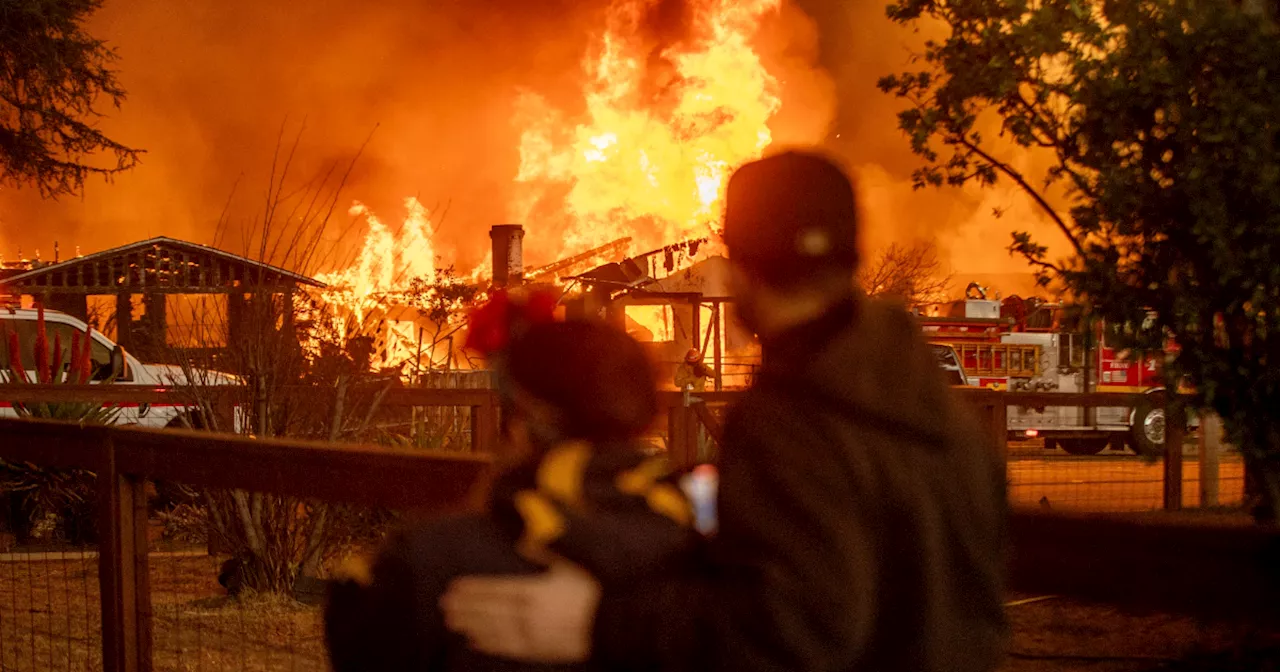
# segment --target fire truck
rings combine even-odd
[[[1078,407],[1008,407],[1008,435],[1010,442],[1042,438],[1046,449],[1060,448],[1072,455],[1095,455],[1108,448],[1127,449],[1139,454],[1159,454],[1163,451],[1165,418],[1157,393],[1164,391],[1159,365],[1165,353],[1131,353],[1108,345],[1105,328],[1097,327],[1092,345],[1086,343],[1084,329],[1068,315],[1060,303],[1014,296],[1002,300],[988,300],[985,289],[971,284],[963,300],[942,304],[917,318],[930,343],[949,345],[956,351],[968,385],[998,390],[1029,392],[1120,392],[1146,394],[1152,401],[1136,408],[1106,407],[1086,410]]]

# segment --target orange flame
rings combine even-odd
[[[680,39],[656,49],[645,34],[647,16],[659,3],[654,0],[614,0],[606,27],[583,66],[587,76],[585,122],[572,127],[537,94],[522,93],[520,116],[528,123],[521,141],[521,165],[516,180],[528,187],[512,206],[514,221],[536,223],[552,191],[569,187],[559,208],[564,220],[562,257],[630,236],[641,249],[651,249],[689,237],[709,234],[717,218],[729,171],[741,163],[759,157],[772,140],[768,123],[780,106],[776,83],[751,45],[762,16],[778,9],[781,0],[688,0],[688,29]]]
[[[654,15],[665,8],[664,0],[612,0],[605,27],[583,61],[585,112],[580,120],[572,120],[531,91],[520,94],[517,121],[523,124],[516,195],[510,205],[512,220],[528,224],[531,238],[555,231],[555,241],[538,241],[552,262],[630,237],[631,252],[649,250],[689,238],[714,235],[729,172],[742,163],[760,157],[773,138],[768,124],[780,107],[778,83],[765,67],[753,44],[762,19],[780,8],[782,0],[684,0],[675,35],[655,36]],[[414,198],[406,200],[409,215],[398,236],[358,202],[351,214],[365,216],[370,228],[359,256],[347,269],[319,277],[333,288],[324,295],[329,304],[362,322],[411,278],[432,275],[436,269],[429,214]],[[659,310],[637,311],[636,318],[660,341],[674,338],[670,315]],[[468,275],[480,283],[489,275],[490,260]]]
[[[436,255],[432,241],[432,223],[429,211],[415,198],[407,198],[405,202],[407,214],[400,231],[394,233],[362,203],[356,202],[349,211],[352,216],[362,216],[366,219],[368,231],[359,254],[345,270],[319,275],[316,278],[330,286],[323,296],[326,302],[346,309],[361,323],[371,310],[379,306],[387,295],[404,289],[411,279],[419,277],[432,277],[436,270]]]

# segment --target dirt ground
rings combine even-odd
[[[182,672],[234,670],[248,672],[306,672],[326,670],[319,609],[276,598],[230,600],[216,581],[218,558],[152,555],[151,564],[154,669],[158,672]],[[0,562],[0,667],[1,671],[102,670],[100,616],[96,558],[69,553],[34,561]]]
[[[1280,630],[1260,628],[1250,624],[1208,623],[1169,614],[1123,612],[1109,607],[1056,599],[1016,604],[1039,596],[1011,596],[1008,613],[1013,633],[1010,657],[1001,672],[1141,672],[1160,670],[1187,672],[1220,672],[1280,670]]]
[[[1012,654],[1001,672],[1140,672],[1159,670],[1220,672],[1280,670],[1280,631],[1263,631],[1247,624],[1200,623],[1192,619],[1164,614],[1124,613],[1111,608],[1059,599],[1030,600],[1043,596],[1013,595],[1008,610],[1013,632]],[[280,599],[230,600],[216,582],[217,558],[156,554],[151,561],[155,670],[182,672],[226,670],[311,672],[326,670],[319,609]],[[101,670],[99,610],[96,559],[71,553],[43,560],[0,562],[0,671]]]

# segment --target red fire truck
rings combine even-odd
[[[1163,390],[1159,366],[1163,353],[1136,354],[1119,350],[1108,344],[1104,329],[1098,328],[1092,349],[1087,346],[1082,329],[1065,316],[1061,305],[1034,298],[1010,297],[1001,301],[987,299],[983,289],[971,284],[965,299],[938,306],[918,318],[930,342],[949,345],[956,351],[969,385],[1001,390],[1039,392],[1123,392],[1153,395]],[[1078,407],[1008,408],[1010,441],[1042,438],[1047,449],[1060,447],[1072,455],[1094,455],[1110,447],[1117,449],[1127,448],[1139,454],[1157,454],[1164,449],[1164,412],[1155,396],[1151,402],[1138,408],[1108,407],[1086,410]]]

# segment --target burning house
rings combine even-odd
[[[307,277],[171,239],[156,239],[45,268],[26,268],[10,277],[16,293],[41,296],[46,305],[98,318],[101,328],[119,331],[119,340],[135,351],[171,345],[173,322],[200,323],[202,313],[171,297],[191,292],[235,322],[243,284],[263,280],[258,290],[281,299],[302,288],[325,304],[338,333],[370,339],[375,366],[413,372],[477,367],[460,352],[460,320],[467,293],[518,283],[555,285],[563,290],[568,313],[604,315],[651,345],[658,361],[677,362],[690,347],[704,352],[730,386],[730,360],[751,344],[730,326],[732,306],[722,284],[713,235],[729,174],[736,165],[759,157],[773,142],[785,74],[777,60],[766,57],[759,31],[781,9],[778,1],[699,2],[676,18],[679,24],[656,32],[649,9],[624,1],[610,2],[580,56],[579,94],[572,101],[552,90],[521,87],[510,105],[518,165],[509,186],[484,192],[506,211],[487,220],[501,222],[490,231],[491,257],[474,266],[484,228],[440,230],[441,219],[413,198],[405,199],[408,215],[400,227],[385,225],[359,202],[348,212],[367,226],[361,244],[342,237],[336,259],[325,258],[326,272]],[[243,279],[206,287],[215,264],[226,263]],[[787,142],[800,142],[801,135],[791,128]]]
[[[567,311],[570,315],[599,316],[614,324],[645,344],[662,371],[661,379],[668,380],[688,350],[697,350],[704,356],[714,372],[715,389],[746,386],[759,358],[757,343],[732,318],[733,300],[727,284],[728,260],[718,253],[698,253],[714,247],[708,239],[693,239],[600,266],[581,274],[564,279],[582,288],[579,295],[568,302]]]
[[[23,267],[5,269],[6,275],[0,277],[0,294],[18,302],[23,298],[78,317],[102,331],[146,362],[168,362],[179,352],[196,347],[215,350],[240,337],[249,303],[265,299],[290,307],[293,295],[302,289],[323,289],[324,283],[287,270],[200,244],[163,237],[158,237],[87,255],[47,263],[29,262]],[[288,328],[294,316],[292,309],[282,311],[283,328]]]

